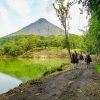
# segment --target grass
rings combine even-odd
[[[99,73],[100,71],[100,64],[96,65],[96,69]]]
[[[38,79],[42,77],[45,72],[49,71],[54,70],[60,67],[61,64],[64,63],[68,62],[70,61],[65,59],[59,58],[55,58],[51,59],[0,59],[0,72],[2,72],[18,78],[22,80],[23,81],[31,79]]]
[[[65,50],[61,47],[50,47],[48,48],[47,49],[47,50],[51,50],[56,51]],[[67,50],[67,49],[66,48],[66,50]]]

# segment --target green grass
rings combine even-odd
[[[100,71],[100,64],[96,65],[96,69],[99,73]]]
[[[18,78],[22,80],[23,81],[26,79],[24,78],[31,79],[38,79],[42,77],[45,72],[57,69],[58,68],[59,68],[62,63],[69,62],[69,59],[68,61],[65,59],[57,58],[53,59],[55,58],[51,59],[0,59],[0,72],[2,72]]]
[[[83,49],[80,49],[76,48],[78,49],[73,49],[70,51],[75,52],[73,51],[80,52],[85,52],[83,53],[87,52]]]

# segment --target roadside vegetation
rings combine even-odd
[[[100,71],[100,64],[97,64],[96,67],[96,69],[99,73]]]

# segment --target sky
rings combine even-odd
[[[0,0],[0,37],[4,36],[21,29],[22,28],[34,22],[40,18],[44,18],[48,20],[50,22],[56,25],[61,28],[62,28],[61,24],[57,16],[56,17],[56,13],[52,6],[52,3],[55,1],[53,0]],[[78,34],[78,35],[82,34],[82,31],[80,31],[81,29],[84,30],[85,30],[85,29],[88,24],[88,19],[86,19],[87,16],[86,11],[84,14],[80,14],[80,10],[79,9],[81,5],[75,4],[70,10],[70,14],[71,18],[70,23],[70,28],[69,33]]]

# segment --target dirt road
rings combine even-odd
[[[100,74],[96,72],[92,65],[89,66],[89,68],[86,68],[85,65],[80,66],[79,67],[67,72],[65,72],[59,75],[50,77],[48,78],[44,78],[39,81],[33,82],[35,81],[31,81],[23,85],[22,85],[15,89],[7,93],[0,96],[0,100],[100,100]]]

